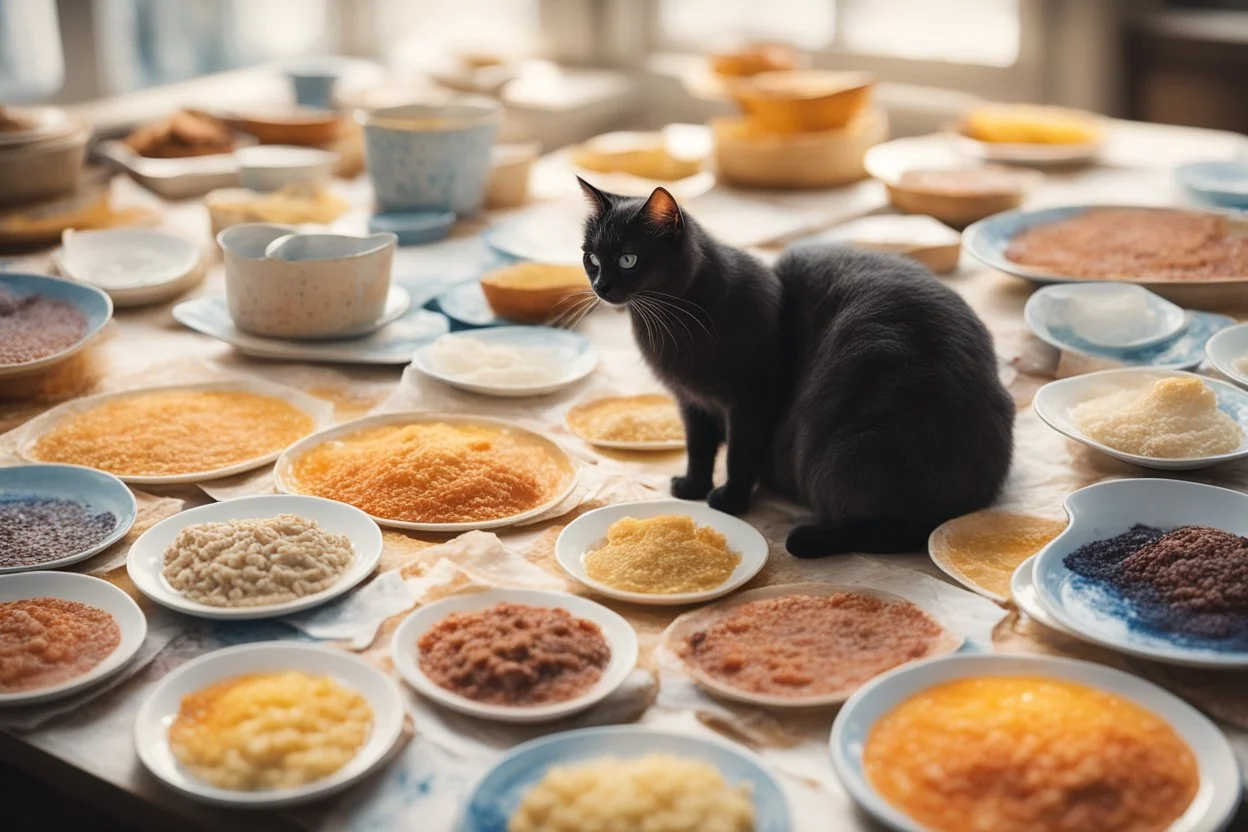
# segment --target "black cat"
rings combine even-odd
[[[999,381],[991,336],[967,304],[920,265],[902,257],[820,245],[792,246],[771,269],[747,253],[716,242],[660,187],[647,200],[603,193],[581,180],[594,209],[585,226],[584,264],[596,295],[610,303],[627,305],[643,357],[679,401],[687,435],[687,472],[672,481],[672,494],[736,514],[746,511],[756,482],[813,510],[814,520],[793,527],[786,544],[792,555],[811,557],[850,551],[885,552],[920,550],[931,530],[946,519],[987,506],[1001,490],[1011,459],[1014,403]],[[712,490],[714,458],[727,440],[727,482]]]

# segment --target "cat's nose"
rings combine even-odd
[[[592,287],[597,295],[602,298],[609,301],[615,300],[612,296],[614,287],[612,282],[600,276],[592,283]]]

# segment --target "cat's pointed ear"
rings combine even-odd
[[[577,176],[577,181],[595,213],[600,214],[606,210],[611,204],[611,195],[598,189],[579,176]]]
[[[660,231],[670,233],[679,233],[683,226],[683,220],[679,206],[673,196],[664,187],[657,187],[640,210],[641,215],[649,226]]]

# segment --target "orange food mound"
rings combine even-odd
[[[567,462],[541,440],[502,428],[431,423],[416,423],[367,429],[315,447],[296,460],[291,474],[302,492],[351,504],[377,517],[411,522],[434,523],[476,522],[510,517],[540,506],[556,496],[571,474]]]
[[[955,680],[918,693],[881,718],[872,730],[863,753],[866,778],[885,799],[925,827],[942,832],[992,831],[1002,832],[1162,832],[1181,816],[1196,795],[1200,777],[1193,752],[1167,723],[1154,714],[1121,698],[1077,684],[1042,678],[992,677]]]
[[[10,693],[54,686],[86,673],[108,657],[121,643],[120,629],[112,616],[104,610],[78,602],[48,597],[39,597],[0,603],[0,693]]]
[[[162,476],[209,472],[276,453],[314,430],[315,420],[300,409],[276,397],[240,391],[167,390],[137,393],[103,403],[65,419],[35,442],[31,455],[41,461],[83,465],[125,476]]]

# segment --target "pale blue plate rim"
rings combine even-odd
[[[507,326],[525,326],[525,325],[503,319],[495,315],[485,299],[478,278],[460,282],[439,293],[430,303],[435,309],[445,315],[454,323],[459,324],[461,329],[480,329]],[[468,307],[477,310],[483,310],[489,316],[470,314],[466,314]],[[467,296],[471,296],[471,301],[464,301]],[[476,303],[479,295],[480,304]]]
[[[110,320],[115,308],[109,295],[99,288],[80,282],[34,273],[0,271],[0,285],[8,285],[21,291],[35,292],[43,296],[73,304],[86,317],[86,326],[82,337],[70,347],[48,356],[19,364],[0,365],[0,375],[14,375],[52,365],[71,356],[88,345]]]
[[[1213,204],[1224,207],[1248,208],[1248,188],[1239,191],[1223,190],[1217,187],[1211,187],[1196,177],[1203,175],[1217,176],[1218,172],[1232,170],[1238,173],[1241,181],[1248,185],[1248,161],[1238,160],[1207,160],[1184,164],[1175,168],[1174,175],[1179,184],[1188,191]]]
[[[84,466],[56,463],[33,463],[0,468],[0,503],[16,498],[53,496],[86,504],[93,511],[109,511],[115,514],[117,522],[112,532],[92,547],[64,558],[26,566],[0,567],[0,574],[52,570],[84,561],[108,548],[126,535],[137,520],[138,505],[134,494],[120,479],[109,473]]]
[[[585,760],[612,755],[612,738],[629,737],[641,745],[652,744],[646,753],[669,751],[680,755],[682,749],[697,749],[697,758],[711,762],[729,760],[738,771],[733,782],[748,779],[752,783],[756,820],[755,832],[791,832],[790,812],[782,789],[757,755],[722,740],[635,725],[612,725],[566,731],[528,741],[512,749],[474,784],[460,811],[456,827],[457,832],[505,832],[506,820],[515,809],[525,790],[535,785],[550,767],[572,760]],[[594,746],[585,753],[576,746]],[[483,827],[481,814],[489,815],[483,820],[492,825]],[[572,754],[566,757],[561,753],[570,750]]]

